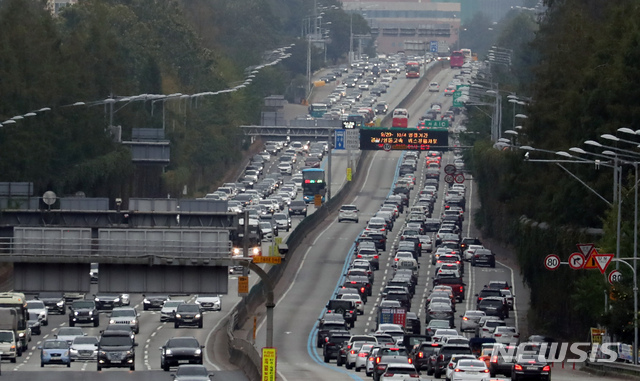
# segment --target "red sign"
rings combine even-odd
[[[549,254],[549,255],[545,257],[544,264],[546,269],[549,270],[555,270],[559,267],[561,262],[559,257],[557,255],[553,254]]]
[[[607,267],[612,260],[614,256],[614,254],[600,254],[594,251],[592,254],[592,256],[595,260],[597,266],[601,273],[604,274]]]
[[[572,269],[576,270],[581,269],[585,264],[585,256],[581,253],[572,253],[569,257],[569,265]]]

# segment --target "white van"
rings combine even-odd
[[[14,331],[10,330],[0,330],[0,351],[2,359],[9,359],[11,363],[16,363],[18,354],[17,344],[15,335]]]
[[[415,259],[407,258],[402,258],[398,260],[396,265],[396,269],[410,269],[417,275],[418,273],[419,265]]]

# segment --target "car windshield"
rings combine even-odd
[[[41,301],[34,300],[32,301],[28,301],[27,304],[27,309],[44,309],[45,307],[44,303]]]
[[[203,366],[197,366],[199,365],[191,366],[186,366],[183,365],[179,366],[176,372],[176,376],[208,376],[208,372],[206,368]]]
[[[471,367],[486,368],[486,364],[483,361],[470,359],[463,359],[458,362],[458,366],[461,367]]]
[[[97,345],[98,341],[98,338],[94,336],[84,336],[80,337],[76,337],[73,342],[73,345],[88,344],[93,344]]]
[[[181,312],[199,312],[199,306],[194,304],[182,304],[178,307],[178,311]]]
[[[58,336],[83,336],[84,334],[81,328],[69,327],[63,327],[58,330]]]
[[[73,305],[73,309],[77,309],[94,308],[95,305],[93,301],[74,301],[72,307]]]
[[[58,340],[54,340],[56,341],[45,341],[43,347],[43,349],[67,349],[68,345],[66,341]]]
[[[176,348],[198,348],[199,344],[197,340],[193,338],[173,338],[168,341],[167,346],[167,347]]]
[[[134,317],[137,315],[136,314],[135,310],[113,310],[111,316],[114,317],[120,317],[125,316]]]
[[[100,341],[100,346],[126,346],[128,347],[132,345],[132,340],[130,336],[103,336]]]
[[[163,306],[166,307],[176,307],[182,303],[182,301],[166,301]]]
[[[6,343],[10,343],[14,341],[14,336],[13,332],[7,331],[0,331],[0,342]]]
[[[341,208],[341,210],[346,211],[354,211],[358,208],[356,206],[352,205],[343,205]]]

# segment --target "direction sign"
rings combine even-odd
[[[449,121],[447,120],[424,120],[419,123],[417,127],[419,130],[427,128],[448,128],[449,126]]]
[[[454,175],[452,174],[446,174],[444,178],[445,182],[451,185],[453,184],[455,180],[454,179]]]
[[[438,42],[436,41],[430,41],[430,52],[433,53],[437,53],[438,49]]]
[[[345,131],[345,141],[344,145],[347,150],[358,150],[360,147],[360,129],[351,129]]]
[[[334,132],[334,136],[335,140],[334,149],[343,150],[345,149],[345,130],[343,129],[336,129]]]
[[[241,296],[248,295],[249,291],[249,277],[247,276],[242,276],[238,277],[238,296]]]
[[[614,254],[600,254],[596,252],[592,253],[592,257],[594,257],[597,266],[601,273],[604,274],[607,267],[612,260],[614,256]]]
[[[615,270],[611,272],[608,277],[608,280],[611,285],[615,285],[613,284],[619,282],[622,280],[622,274],[619,270]]]
[[[459,99],[462,95],[462,91],[458,90],[456,90],[453,95],[453,102],[452,107],[461,107],[463,106],[462,102],[459,101]]]
[[[277,363],[277,348],[265,347],[262,350],[262,376],[261,381],[276,381]]]
[[[447,174],[451,175],[455,174],[456,170],[457,170],[455,165],[453,164],[447,164],[444,168],[444,172]]]
[[[544,265],[547,270],[556,270],[560,265],[560,258],[556,255],[554,254],[550,254],[546,256],[544,261]]]
[[[585,263],[585,256],[581,253],[579,253],[575,252],[577,253],[572,253],[569,257],[569,266],[573,269],[575,270],[582,269]]]
[[[464,183],[465,179],[464,174],[460,173],[459,173],[455,175],[455,182],[459,184],[460,184]]]

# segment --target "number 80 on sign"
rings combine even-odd
[[[546,256],[544,261],[544,265],[547,270],[556,270],[560,265],[561,264],[560,259],[557,255],[553,254],[551,254]]]

